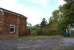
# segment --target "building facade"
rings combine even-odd
[[[1,8],[0,9],[0,35],[28,35],[27,31],[28,33],[27,29],[27,25],[26,27],[27,21],[26,23],[27,18],[26,17],[22,15],[8,10]]]

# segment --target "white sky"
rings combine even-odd
[[[42,18],[46,18],[48,20],[50,18],[51,15],[53,10],[53,11],[59,7],[59,5],[63,5],[65,2],[63,0],[54,0],[54,1],[51,1],[51,0],[0,0],[0,7],[4,8],[15,12],[17,12],[26,16],[27,18],[28,23],[30,23],[33,25],[40,23],[42,19]],[[57,4],[56,4],[58,6],[54,7],[56,5],[54,4],[54,6],[51,4],[54,3],[54,1],[57,1]],[[51,3],[51,2],[53,2]],[[31,5],[31,4],[33,4]],[[51,8],[52,7],[52,8]],[[53,9],[52,9],[53,8]]]

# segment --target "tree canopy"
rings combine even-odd
[[[45,27],[47,24],[47,22],[45,18],[43,18],[41,24],[40,23],[41,27]]]
[[[62,6],[60,6],[58,10],[54,10],[52,14],[52,18],[51,16],[50,21],[52,23],[56,22],[56,23],[58,26],[58,30],[63,31],[64,33],[64,29],[67,28],[67,25],[74,23],[74,0],[63,0],[67,3]]]

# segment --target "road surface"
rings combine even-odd
[[[64,46],[74,46],[74,38],[64,38]]]
[[[72,38],[66,38],[60,37],[56,37],[54,38],[42,39],[38,40],[40,39],[36,40],[0,40],[0,50],[64,50],[64,46],[73,46],[74,44],[74,39]]]

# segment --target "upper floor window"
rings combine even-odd
[[[10,33],[14,33],[15,31],[15,24],[10,24]]]
[[[2,9],[0,9],[0,15],[4,15],[4,13]]]

